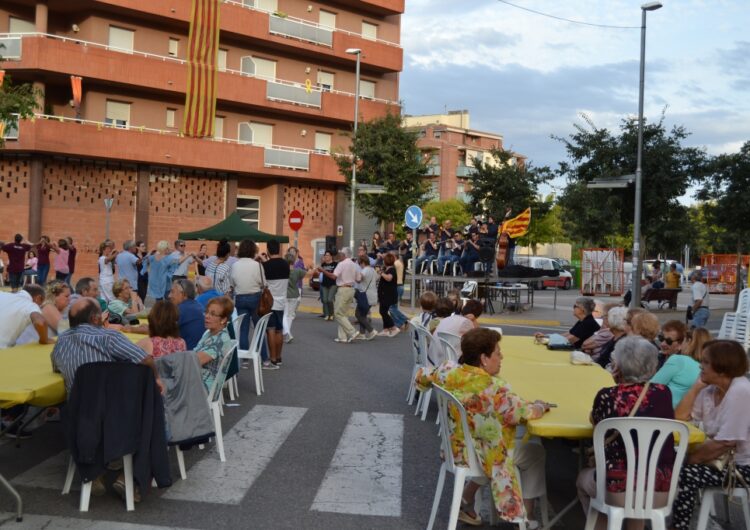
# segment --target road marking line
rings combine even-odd
[[[330,466],[311,506],[311,510],[326,512],[367,515],[401,517],[401,504],[403,453],[403,416],[394,414],[353,412],[338,445]]]
[[[215,447],[209,446],[203,458],[187,470],[187,478],[184,482],[178,478],[162,497],[167,499],[184,500],[222,504],[240,504],[248,490],[268,465],[278,450],[306,412],[307,408],[256,405],[228,432],[223,435],[227,461],[221,463]]]
[[[30,530],[43,528],[47,530],[186,530],[188,529],[174,527],[145,525],[121,522],[110,521],[92,520],[53,516],[24,514],[22,523],[15,523],[15,513],[5,512],[0,512],[0,527],[3,527],[7,522],[9,528],[21,530]]]

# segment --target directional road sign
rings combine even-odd
[[[407,227],[413,230],[418,228],[422,222],[423,217],[423,213],[420,207],[415,205],[410,205],[407,209],[405,213],[405,223]]]

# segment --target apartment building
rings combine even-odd
[[[404,127],[416,132],[419,138],[418,145],[429,160],[429,168],[428,175],[431,179],[432,197],[438,200],[454,198],[467,201],[467,193],[471,188],[471,180],[474,169],[474,160],[479,158],[486,164],[494,165],[495,161],[491,154],[491,149],[503,149],[503,136],[497,134],[479,131],[470,128],[470,115],[468,110],[455,110],[440,114],[405,116],[403,121]],[[515,153],[511,163],[524,165],[527,157]]]
[[[179,231],[204,228],[238,210],[247,222],[266,232],[291,235],[285,219],[294,208],[306,215],[298,244],[304,257],[311,258],[315,241],[336,233],[337,225],[346,225],[344,181],[330,152],[347,148],[354,117],[355,67],[357,58],[351,49],[361,49],[359,120],[369,120],[396,109],[403,53],[399,43],[404,0],[226,0],[220,3],[216,117],[212,139],[181,136],[188,68],[186,61],[192,0],[7,0],[0,5],[0,66],[17,82],[33,82],[44,94],[36,118],[20,122],[18,130],[5,131],[5,149],[0,152],[0,209],[4,226],[0,240],[20,231],[34,241],[43,233],[53,237],[72,236],[79,249],[81,273],[95,273],[96,248],[105,235],[105,198],[114,198],[110,220],[110,237],[119,243],[130,238],[146,240],[151,247],[160,239],[173,240]],[[72,95],[71,76],[81,77],[80,103]]]

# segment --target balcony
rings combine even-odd
[[[456,176],[459,177],[473,177],[475,172],[476,171],[474,167],[470,167],[462,164],[457,165]]]
[[[0,57],[4,60],[20,60],[21,56],[22,38],[19,36],[0,36]]]
[[[271,14],[269,17],[269,33],[294,38],[330,47],[333,45],[333,30],[299,20],[291,19],[285,17],[281,17]]]
[[[146,53],[135,50],[128,54],[115,51],[106,45],[47,34],[30,34],[23,36],[23,50],[20,60],[4,63],[6,70],[36,70],[56,73],[66,78],[70,75],[78,75],[84,77],[84,92],[88,80],[98,80],[108,83],[135,86],[171,94],[185,94],[187,73],[186,61],[177,58]],[[340,91],[321,92],[319,88],[313,86],[309,89],[303,84],[279,79],[268,81],[237,70],[219,71],[218,100],[234,104],[238,103],[265,110],[272,109],[292,114],[304,119],[311,117],[348,124],[352,122],[354,114],[354,94]],[[384,115],[389,106],[397,103],[381,99],[360,99],[360,113],[365,121]]]
[[[38,152],[84,158],[107,159],[129,162],[162,165],[171,165],[209,171],[240,173],[262,177],[281,178],[342,184],[344,179],[332,157],[307,150],[281,146],[261,146],[242,144],[238,141],[186,138],[172,132],[131,125],[127,128],[116,128],[103,123],[56,116],[37,115],[33,120],[20,121],[18,140],[6,143],[4,149],[9,152]]]

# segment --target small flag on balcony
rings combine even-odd
[[[515,239],[523,236],[527,233],[531,218],[531,209],[529,207],[517,216],[503,223],[500,232],[507,232],[510,237]]]
[[[0,70],[0,89],[2,89],[3,82],[4,80],[5,72],[4,70]]]
[[[220,0],[192,0],[192,8],[189,33],[187,65],[188,69],[185,110],[182,132],[185,136],[200,137],[213,136],[216,104],[217,78],[216,64],[220,31],[219,18]]]
[[[77,109],[80,107],[82,100],[82,78],[79,76],[70,76],[72,92],[73,99],[74,105]]]

